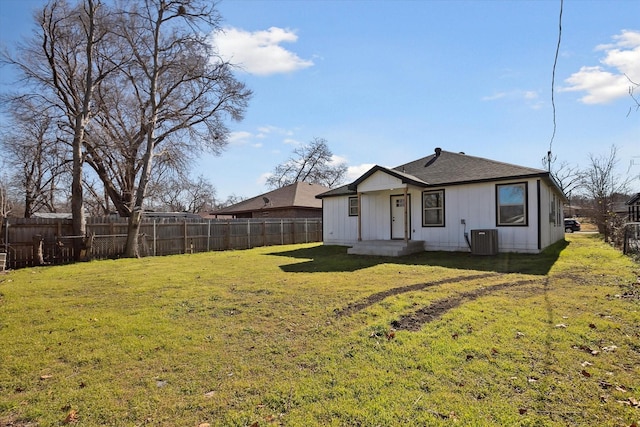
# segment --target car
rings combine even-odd
[[[572,219],[565,219],[564,222],[565,228],[565,232],[572,233],[575,231],[580,231],[581,227],[580,223],[576,220]]]

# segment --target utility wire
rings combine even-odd
[[[551,91],[551,100],[553,112],[553,130],[551,138],[549,145],[548,156],[548,163],[549,170],[551,167],[551,160],[552,146],[555,138],[557,126],[556,119],[555,93],[555,79],[556,69],[559,53],[561,43],[562,29],[563,0],[560,0],[559,25],[558,38],[555,55],[552,72]]]

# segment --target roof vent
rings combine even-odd
[[[440,156],[442,149],[440,147],[436,147],[435,150],[435,152],[436,156]]]

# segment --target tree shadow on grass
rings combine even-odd
[[[306,272],[346,272],[355,271],[381,264],[436,266],[455,269],[493,272],[500,273],[515,273],[537,275],[546,275],[557,260],[560,254],[569,244],[565,239],[547,248],[541,254],[529,254],[503,253],[493,256],[478,256],[463,252],[423,252],[401,257],[368,256],[360,255],[348,255],[346,246],[329,246],[321,245],[309,248],[298,249],[289,251],[274,251],[268,254],[308,260],[280,266],[283,271],[295,273]]]

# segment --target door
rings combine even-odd
[[[391,239],[405,239],[405,211],[408,217],[407,230],[410,229],[410,196],[407,194],[407,201],[408,205],[405,210],[405,199],[404,195],[395,196],[391,196]],[[410,233],[407,233],[407,237],[410,238]]]

